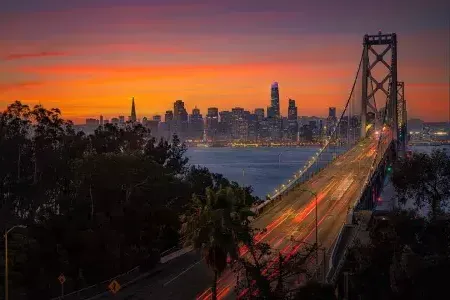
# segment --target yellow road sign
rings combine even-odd
[[[58,279],[61,284],[65,284],[64,283],[66,280],[65,276],[63,275],[65,274],[60,274],[60,277],[59,275]]]
[[[119,291],[121,287],[119,283],[118,284],[117,280],[113,280],[108,286],[109,290],[114,294],[115,294]]]

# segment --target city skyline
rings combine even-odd
[[[108,115],[100,114],[97,116],[88,116],[84,121],[89,120],[96,120],[100,122],[104,119],[109,121],[123,117],[125,121],[140,122],[144,119],[153,120],[156,118],[163,122],[168,118],[173,119],[174,117],[174,113],[177,109],[177,105],[182,104],[183,113],[190,119],[191,114],[199,114],[205,116],[204,120],[205,124],[209,113],[211,110],[215,110],[218,118],[220,112],[231,112],[234,108],[242,109],[256,115],[262,115],[262,118],[266,117],[270,114],[271,104],[271,99],[269,99],[269,105],[265,105],[265,107],[252,107],[252,108],[237,106],[232,107],[229,109],[223,109],[220,107],[212,105],[203,110],[199,108],[194,104],[190,109],[185,100],[180,99],[174,100],[172,104],[175,107],[166,109],[165,112],[146,115],[139,113],[136,105],[135,97],[131,97],[131,114],[122,113],[115,115]],[[286,112],[284,115],[281,111],[277,117],[291,119],[295,112],[296,117],[324,118],[324,119],[330,116],[330,111],[334,109],[334,118],[337,112],[336,107],[328,107],[323,109],[322,113],[315,115],[298,115],[298,107],[295,99],[287,98],[286,101]],[[283,101],[279,99],[278,103],[281,107]],[[79,125],[85,124],[81,119]],[[133,119],[133,111],[135,116]]]
[[[195,106],[189,115],[183,100],[176,100],[173,104],[173,109],[166,110],[163,120],[162,115],[156,115],[151,118],[143,117],[138,119],[135,98],[131,98],[131,112],[126,121],[125,116],[120,116],[105,120],[102,114],[99,119],[91,118],[86,118],[86,124],[76,127],[86,133],[91,133],[99,127],[109,123],[122,128],[138,123],[150,130],[152,136],[159,138],[165,138],[169,140],[175,134],[183,141],[191,143],[209,143],[217,146],[235,142],[240,143],[248,143],[261,145],[275,143],[289,145],[308,143],[322,143],[335,133],[333,128],[337,128],[336,134],[342,139],[355,139],[357,130],[360,126],[360,121],[357,115],[347,113],[338,123],[335,107],[328,107],[328,114],[326,118],[314,116],[299,116],[295,99],[288,98],[288,112],[286,117],[280,114],[279,82],[273,82],[270,86],[270,101],[267,109],[261,108],[255,108],[251,111],[238,106],[228,110],[220,110],[216,107],[209,107],[204,119],[200,109]],[[367,114],[369,122],[374,122],[375,114]]]
[[[259,107],[268,101],[267,86],[274,81],[280,82],[280,94],[281,114],[287,115],[287,98],[297,99],[300,115],[318,115],[327,107],[340,107],[344,104],[357,66],[363,34],[379,31],[397,32],[399,36],[399,78],[405,82],[409,116],[429,121],[448,121],[448,68],[449,42],[447,12],[450,8],[446,1],[434,1],[425,12],[419,0],[409,1],[407,6],[400,2],[366,3],[359,1],[348,1],[351,11],[334,1],[306,4],[301,1],[258,1],[258,5],[234,0],[221,3],[199,0],[186,6],[183,1],[101,0],[85,2],[44,0],[38,4],[11,1],[3,5],[0,14],[0,46],[0,109],[16,99],[31,105],[40,103],[47,107],[58,107],[63,111],[64,117],[78,123],[89,117],[102,115],[109,118],[129,111],[128,99],[134,96],[139,102],[140,115],[163,115],[166,109],[174,100],[179,99],[195,105],[205,113],[210,103],[227,110],[236,106],[247,107]],[[376,20],[367,17],[367,13],[377,16]]]

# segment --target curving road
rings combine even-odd
[[[288,255],[300,250],[301,244],[294,241],[303,241],[311,244],[315,243],[315,197],[303,189],[313,190],[317,195],[318,209],[318,229],[319,244],[327,249],[331,248],[341,229],[346,220],[349,209],[359,197],[376,152],[376,141],[373,137],[361,142],[346,153],[342,155],[326,168],[310,180],[300,185],[286,195],[277,203],[253,222],[255,228],[267,228],[266,232],[258,236],[257,240],[265,242],[284,254]],[[159,299],[166,299],[177,300],[194,299],[203,300],[210,299],[211,293],[209,288],[212,278],[212,274],[196,252],[191,252],[166,264],[160,272],[121,291],[113,297],[117,299]],[[234,274],[230,271],[226,271],[219,280],[218,287],[219,299],[237,298],[233,290],[236,280]]]

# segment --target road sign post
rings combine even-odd
[[[61,296],[63,299],[64,295],[64,284],[66,280],[65,276],[63,276],[65,275],[61,273],[59,277],[58,278],[59,281],[61,285]]]
[[[115,294],[119,291],[121,287],[117,280],[113,280],[108,286],[108,287],[111,292],[111,293]]]

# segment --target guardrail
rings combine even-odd
[[[278,191],[268,199],[262,203],[255,207],[251,209],[257,215],[259,215],[271,207],[285,194],[298,185],[303,183],[310,179],[324,169],[329,165],[335,161],[340,157],[348,151],[346,151],[339,154],[334,158],[326,163],[325,165],[319,167],[317,171],[309,172],[310,168],[317,163],[317,157],[313,161],[308,163],[299,173],[296,177],[285,185],[282,189]],[[322,151],[317,155],[320,156],[323,151]]]
[[[329,284],[333,284],[335,283],[344,264],[350,248],[354,243],[360,231],[361,225],[357,225],[355,232],[349,239],[344,246],[341,257],[336,257],[339,247],[339,243],[343,242],[340,239],[336,244],[331,255],[330,262],[333,265],[330,265],[329,271],[326,277]],[[347,225],[344,225],[341,230],[340,234],[344,231]]]
[[[52,298],[51,300],[91,300],[99,298],[110,293],[107,286],[114,280],[118,281],[122,288],[123,288],[143,278],[151,276],[154,273],[158,272],[161,265],[192,251],[193,247],[184,248],[180,249],[176,247],[171,248],[161,253],[166,255],[160,258],[159,265],[152,269],[146,272],[142,271],[140,265],[124,273],[108,279],[99,283],[84,288],[61,296]]]

